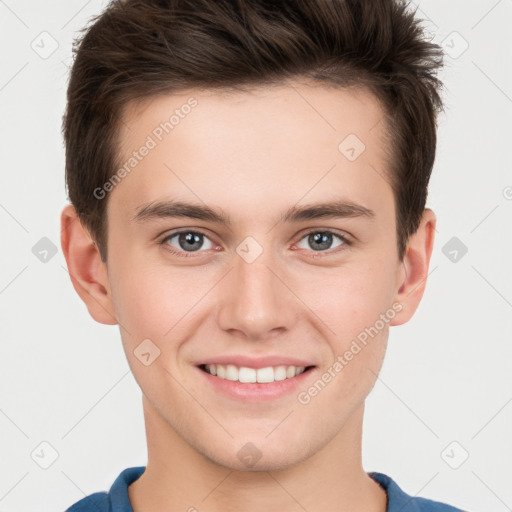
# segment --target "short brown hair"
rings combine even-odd
[[[385,112],[387,137],[391,144],[392,163],[389,176],[395,199],[399,259],[403,259],[408,239],[417,229],[426,203],[428,184],[435,157],[437,122],[437,113],[443,109],[437,72],[443,64],[443,49],[426,38],[414,11],[404,2],[395,0],[114,0],[84,28],[73,44],[74,58],[67,91],[67,105],[62,127],[66,150],[66,182],[69,198],[97,245],[104,262],[107,257],[107,237],[106,200],[98,200],[93,191],[106,183],[119,166],[119,125],[123,110],[130,101],[148,98],[154,95],[178,93],[195,87],[203,89],[238,88],[276,84],[292,78],[307,79],[330,86],[366,88],[379,99]]]

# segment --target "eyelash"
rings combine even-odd
[[[310,235],[318,233],[334,235],[340,239],[343,243],[341,246],[332,251],[331,250],[323,251],[312,251],[316,253],[311,256],[312,258],[325,257],[344,250],[343,247],[352,245],[352,241],[347,237],[335,231],[327,229],[326,230],[314,229],[305,233],[299,240],[299,242]],[[197,257],[195,252],[178,251],[168,245],[167,242],[176,236],[185,233],[199,234],[209,239],[208,235],[200,230],[194,230],[188,229],[186,230],[181,230],[170,234],[164,237],[159,243],[160,245],[165,246],[165,250],[178,257],[188,258],[189,257]],[[198,251],[198,253],[204,252],[206,251]]]

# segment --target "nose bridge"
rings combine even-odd
[[[265,249],[249,237],[237,246],[237,252],[233,261],[233,268],[228,278],[228,284],[218,306],[218,320],[222,329],[227,330],[237,330],[243,332],[246,337],[253,339],[262,339],[269,335],[271,331],[290,328],[294,317],[293,311],[296,306],[293,301],[290,292],[275,274],[280,274],[276,260],[271,249]]]
[[[269,269],[276,266],[274,260],[270,254],[270,251],[266,251],[265,255],[260,255],[254,262],[249,262],[240,257],[236,262],[233,277],[237,280],[239,293],[237,297],[243,297],[256,305],[259,301],[265,304],[269,304],[274,301],[278,290],[276,290],[276,278],[274,273]]]

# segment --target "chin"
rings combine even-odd
[[[291,445],[290,443],[286,444],[285,439],[277,437],[271,442],[263,436],[261,438],[255,437],[249,439],[246,435],[243,440],[231,440],[229,444],[213,447],[210,445],[206,451],[202,451],[203,455],[215,464],[228,468],[235,471],[275,471],[287,469],[299,463],[308,458],[307,448],[308,444],[302,443]]]

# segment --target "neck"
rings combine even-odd
[[[318,512],[327,510],[339,512],[357,511],[366,512],[385,512],[387,500],[386,492],[363,470],[361,460],[361,441],[364,404],[354,412],[340,432],[320,450],[309,458],[282,469],[260,471],[254,470],[242,471],[219,465],[192,447],[170,427],[144,397],[143,401],[148,447],[148,461],[145,472],[127,489],[134,512],[149,510],[156,512],[182,511],[199,512],[206,510],[213,512],[241,510],[252,512],[264,510],[296,511],[300,508],[309,512]]]

